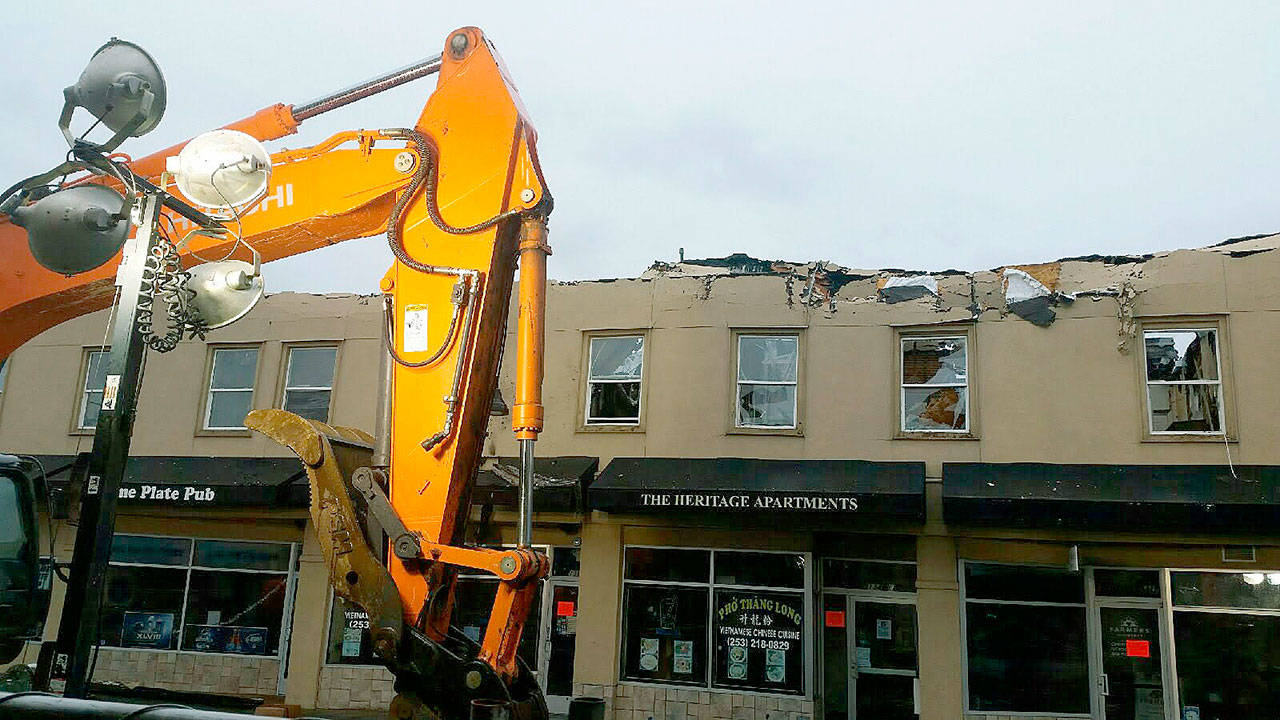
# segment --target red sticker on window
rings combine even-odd
[[[1146,640],[1142,640],[1126,639],[1125,643],[1126,653],[1128,657],[1150,658],[1150,642]]]
[[[845,627],[845,614],[843,611],[833,610],[827,610],[825,613],[825,626],[833,628],[841,628]]]
[[[573,616],[575,613],[575,603],[572,601],[558,601],[556,605],[556,614],[561,617],[568,616]]]

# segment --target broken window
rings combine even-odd
[[[1144,331],[1144,345],[1149,424],[1151,433],[1218,433],[1223,431],[1221,417],[1221,379],[1217,343],[1217,331],[1213,329],[1161,329]]]
[[[590,339],[586,420],[587,425],[639,425],[644,347],[644,336],[608,336]]]
[[[741,335],[738,340],[735,426],[754,428],[796,428],[798,375],[798,336],[793,336]]]
[[[965,432],[969,430],[968,415],[967,338],[963,336],[951,337],[903,337],[901,343],[901,390],[902,432]]]

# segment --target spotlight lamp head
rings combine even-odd
[[[96,51],[76,83],[64,90],[64,105],[59,124],[69,144],[74,146],[76,140],[68,129],[75,107],[83,107],[116,135],[100,147],[104,152],[112,150],[128,137],[140,137],[155,128],[164,114],[167,96],[163,75],[150,55],[136,44],[113,38]]]
[[[123,196],[114,189],[96,184],[85,184],[56,191],[31,204],[14,208],[9,216],[13,223],[26,229],[30,253],[43,268],[65,275],[74,275],[94,269],[104,264],[118,253],[126,240],[130,230],[129,209]]]
[[[239,319],[249,312],[263,296],[264,290],[263,279],[257,267],[253,264],[238,260],[227,260],[205,263],[191,268],[187,288],[195,294],[190,303],[197,311],[205,325],[210,329],[220,328]]]
[[[266,194],[271,171],[270,157],[261,143],[248,134],[233,130],[222,129],[201,134],[186,144],[177,156],[166,158],[166,169],[174,175],[179,191],[194,203],[207,208],[231,210],[243,207],[257,200]]]

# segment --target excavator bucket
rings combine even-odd
[[[332,426],[279,409],[258,409],[250,412],[244,421],[247,428],[260,432],[292,450],[304,464],[310,486],[310,514],[318,536],[332,586],[339,595],[363,608],[369,616],[374,651],[386,662],[394,663],[404,628],[401,601],[391,576],[365,538],[350,492],[350,479],[357,469],[370,465],[373,437],[362,431],[351,427]]]

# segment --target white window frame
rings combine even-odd
[[[645,370],[646,336],[642,332],[633,334],[620,334],[594,335],[589,338],[587,350],[587,365],[586,370],[587,384],[584,402],[584,412],[583,417],[584,425],[592,427],[609,426],[618,426],[631,427],[640,425],[644,407],[644,374]],[[598,340],[629,339],[640,339],[641,363],[638,376],[625,378],[594,378],[591,374],[594,343]],[[634,383],[639,385],[637,411],[635,418],[593,418],[591,412],[592,384],[629,384]]]
[[[0,358],[0,408],[2,408],[5,395],[5,391],[11,358]]]
[[[289,391],[325,391],[329,393],[324,422],[328,421],[332,414],[333,392],[336,381],[339,349],[338,344],[318,344],[314,345],[291,345],[286,348],[285,370],[283,380],[283,390],[281,394],[281,408],[287,410]],[[314,350],[316,349],[331,349],[333,353],[333,361],[330,376],[329,386],[315,386],[289,385],[290,372],[294,350]]]
[[[972,428],[970,406],[970,371],[969,367],[970,347],[968,334],[947,334],[939,335],[930,334],[926,335],[900,335],[898,363],[899,369],[899,431],[905,434],[971,434]],[[906,342],[949,340],[963,342],[965,361],[965,383],[907,383],[905,377],[905,362]],[[964,410],[965,426],[961,428],[929,428],[907,429],[907,390],[916,388],[964,388]]]
[[[624,642],[626,617],[625,592],[627,584],[634,585],[691,588],[701,588],[707,590],[707,662],[706,673],[701,684],[679,684],[624,678],[625,657],[620,643],[616,666],[618,684],[638,687],[790,699],[795,700],[815,700],[815,658],[818,652],[815,646],[814,599],[814,560],[812,552],[793,550],[772,550],[747,547],[726,548],[628,543],[624,545],[621,559],[620,600],[617,616],[617,636],[620,642]],[[801,594],[805,616],[802,629],[802,637],[805,644],[804,661],[804,690],[802,694],[788,693],[772,693],[759,690],[720,688],[714,686],[714,594],[716,589],[720,589],[793,593]],[[749,585],[719,584],[715,582],[715,560],[717,552],[744,552],[766,554],[800,555],[805,560],[803,588]],[[710,553],[708,578],[704,581],[637,580],[627,578],[626,553],[630,549],[679,550],[692,550]]]
[[[1062,566],[1039,563],[1024,563],[961,559],[958,563],[958,574],[962,660],[961,671],[964,713],[968,714],[1016,717],[1070,718],[1091,718],[1093,711],[1093,690],[1092,685],[1096,678],[1096,672],[1093,666],[1089,625],[1089,587],[1083,574],[1081,580],[1083,599],[1078,603],[1067,602],[973,599],[968,598],[965,568],[966,564],[985,565],[1000,565],[1027,568],[1045,568],[1064,570]],[[1091,708],[1089,712],[1079,713],[1047,711],[979,711],[970,709],[969,672],[969,653],[967,609],[970,602],[978,604],[1054,607],[1080,607],[1083,611],[1083,631],[1085,639],[1086,685],[1085,691]]]
[[[89,392],[105,392],[105,380],[103,388],[90,388],[88,384],[94,356],[101,355],[105,357],[109,355],[109,349],[88,349],[84,354],[84,362],[80,394],[76,418],[76,429],[80,431],[95,430],[96,422],[92,425],[85,425]]]
[[[1225,410],[1225,392],[1222,367],[1222,333],[1217,325],[1199,326],[1192,324],[1184,326],[1148,326],[1142,328],[1142,357],[1143,403],[1146,413],[1146,425],[1148,433],[1153,436],[1170,436],[1193,435],[1214,437],[1227,434],[1227,414]],[[1150,380],[1148,376],[1147,338],[1148,334],[1167,334],[1179,332],[1209,332],[1213,334],[1217,380]],[[1158,431],[1154,429],[1150,390],[1152,385],[1211,385],[1217,387],[1217,407],[1219,431],[1165,430]]]
[[[108,561],[110,566],[154,568],[184,570],[185,575],[181,613],[174,628],[177,645],[175,649],[141,648],[126,648],[119,645],[101,645],[119,651],[159,653],[181,653],[205,656],[221,656],[277,659],[281,664],[281,675],[277,682],[278,688],[282,688],[283,669],[288,655],[297,580],[300,543],[286,541],[180,535],[168,535],[129,532],[120,534],[138,537],[191,540],[185,564],[162,564]],[[191,570],[204,570],[218,572],[269,574],[286,576],[285,600],[282,610],[279,647],[276,655],[251,655],[243,653],[225,653],[182,649],[189,601]],[[193,565],[195,543],[202,540],[209,541],[280,545],[289,545],[290,555],[287,570],[269,570],[199,566]]]
[[[787,431],[799,428],[799,406],[801,357],[800,336],[796,333],[774,332],[736,332],[735,349],[733,408],[734,427],[741,429]],[[758,339],[788,339],[794,341],[796,347],[795,362],[795,381],[742,380],[741,375],[741,363],[742,341],[747,338]],[[792,422],[790,425],[762,425],[743,423],[741,415],[740,388],[743,384],[760,385],[794,386]]]
[[[253,409],[253,397],[256,391],[258,365],[261,360],[261,348],[255,345],[214,347],[210,358],[209,369],[206,381],[206,392],[201,429],[207,431],[243,431],[248,429],[244,426],[210,426],[210,418],[212,410],[214,393],[223,392],[243,392],[247,390],[250,394],[250,409]],[[213,388],[212,383],[216,367],[217,353],[227,351],[245,351],[252,350],[255,354],[254,374],[252,384],[247,388]]]

